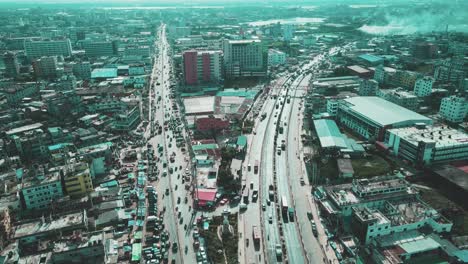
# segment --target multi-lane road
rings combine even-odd
[[[182,179],[186,170],[191,171],[191,167],[190,160],[187,153],[182,152],[182,147],[187,147],[183,144],[177,148],[175,131],[174,127],[169,126],[171,122],[180,117],[178,111],[174,109],[170,93],[172,71],[169,45],[167,41],[165,24],[158,29],[158,37],[155,44],[158,52],[155,57],[154,65],[151,78],[149,97],[150,106],[149,115],[149,128],[145,134],[150,144],[155,150],[160,160],[157,164],[159,173],[159,181],[154,183],[159,196],[158,205],[160,211],[165,211],[163,221],[164,219],[165,229],[169,232],[169,236],[172,248],[175,242],[178,247],[178,251],[170,250],[171,254],[170,259],[175,260],[175,263],[195,263],[195,254],[191,242],[191,237],[188,231],[190,224],[189,222],[192,216],[192,201],[188,191],[186,191],[182,183]],[[162,129],[162,134],[155,133],[151,133],[156,124],[168,128]],[[182,124],[179,128],[183,136],[186,133]],[[161,145],[163,149],[161,153],[158,150]],[[171,155],[175,161],[170,161]]]
[[[255,120],[254,133],[249,136],[249,144],[243,168],[244,185],[250,192],[246,210],[239,214],[239,263],[259,263],[322,263],[324,256],[319,244],[313,235],[307,213],[313,209],[310,205],[310,187],[302,183],[301,178],[307,178],[301,159],[302,145],[301,139],[302,129],[302,99],[306,92],[305,88],[326,55],[318,55],[296,74],[283,75],[276,80],[267,94],[263,96],[264,102],[259,115]],[[164,216],[165,229],[169,232],[171,244],[177,243],[179,250],[171,251],[171,258],[177,263],[194,263],[196,258],[190,234],[190,229],[194,214],[191,197],[182,184],[182,179],[186,170],[192,171],[189,155],[181,151],[181,147],[176,145],[174,127],[164,129],[161,134],[152,133],[155,124],[164,126],[177,118],[183,119],[174,107],[175,103],[170,95],[172,70],[170,55],[170,48],[168,44],[164,24],[159,28],[156,43],[157,51],[150,80],[148,126],[145,136],[161,160],[157,163],[160,177],[158,182],[154,184],[159,194],[158,209],[165,211]],[[295,209],[292,216],[282,212],[281,204],[282,200],[290,207]],[[261,234],[260,243],[254,243],[252,232],[256,227]],[[252,196],[254,191],[258,191],[258,198],[253,201]],[[179,129],[184,136],[185,130],[181,124]],[[253,168],[258,160],[259,166],[258,171]],[[281,258],[277,252],[277,248],[281,248]],[[159,146],[163,146],[163,151],[158,153]],[[275,196],[270,197],[272,189]],[[280,149],[284,141],[285,147]],[[175,159],[169,162],[171,156]],[[283,131],[279,133],[279,126]]]

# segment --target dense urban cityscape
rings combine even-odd
[[[28,1],[16,3],[0,0],[0,264],[139,263],[210,263],[219,264],[292,263],[352,263],[417,264],[468,263],[468,87],[468,1],[346,1],[171,1],[54,1]]]

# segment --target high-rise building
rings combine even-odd
[[[442,99],[439,113],[441,117],[450,122],[457,123],[462,123],[468,111],[468,103],[466,99],[462,97],[458,97],[454,95],[455,96],[450,96]]]
[[[16,54],[12,52],[6,52],[3,56],[2,58],[5,66],[5,77],[16,77],[19,73],[20,65],[17,58]]]
[[[188,85],[193,85],[201,83],[214,83],[219,82],[222,78],[222,51],[202,51],[190,50],[183,53],[184,72],[185,82]]]
[[[91,78],[91,66],[89,62],[73,62],[72,65],[72,69],[73,75],[79,79],[88,80]]]
[[[362,79],[360,84],[358,94],[361,96],[375,96],[379,86],[377,85],[379,84],[376,80],[370,79]]]
[[[82,46],[85,51],[86,55],[91,58],[105,56],[113,56],[115,53],[114,45],[112,41],[100,40],[85,40],[82,42]]]
[[[289,41],[293,39],[294,27],[294,25],[290,24],[286,24],[282,26],[283,32],[283,40],[285,41]]]
[[[28,40],[24,43],[26,54],[30,59],[34,58],[38,58],[44,56],[59,56],[70,57],[72,54],[72,50],[71,43],[69,39],[62,40],[44,40],[36,41]]]
[[[427,42],[418,42],[413,45],[412,50],[412,55],[417,58],[420,59],[431,59],[435,57],[437,53],[438,48],[435,44]]]
[[[263,49],[261,41],[256,39],[251,39],[247,40],[225,40],[223,44],[223,48],[225,68],[227,77],[232,78],[243,76],[264,76],[265,72],[263,58]]]
[[[50,79],[52,79],[58,77],[57,63],[57,59],[54,55],[49,57],[42,57],[38,59],[33,62],[33,67],[35,74],[37,78]]]
[[[414,88],[414,94],[419,97],[423,97],[428,96],[431,94],[434,80],[432,77],[426,76],[422,78],[416,80]]]

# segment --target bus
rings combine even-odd
[[[286,215],[287,216],[288,211],[288,207],[287,200],[285,196],[282,196],[281,201],[282,211],[283,215]]]
[[[257,174],[258,174],[259,165],[259,161],[257,159],[255,162],[254,169],[254,173]]]
[[[249,190],[250,190],[249,188],[245,188],[243,192],[243,201],[246,205],[247,204],[249,203]]]
[[[260,243],[260,231],[258,226],[253,226],[252,232],[253,240],[254,243],[257,247]]]

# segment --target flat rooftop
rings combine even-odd
[[[351,66],[346,67],[351,70],[361,74],[367,73],[371,72],[365,68],[362,67],[358,65],[353,65]]]
[[[203,96],[201,97],[195,97],[183,99],[183,102],[185,107],[185,111],[187,115],[193,115],[202,114],[213,113],[214,111],[215,96]]]
[[[44,125],[40,123],[35,123],[33,124],[32,124],[15,128],[5,132],[8,136],[17,134],[33,130],[40,128]]]
[[[359,96],[350,98],[343,99],[344,104],[339,107],[343,109],[343,105],[355,114],[381,126],[397,125],[407,123],[421,123],[432,124],[432,120],[427,117],[388,101],[378,97],[372,96]]]
[[[431,143],[435,143],[437,149],[439,146],[440,148],[445,147],[466,145],[468,148],[468,134],[460,130],[454,129],[447,126],[427,126],[426,128],[420,129],[416,127],[412,127],[392,129],[388,130],[392,133],[414,145],[418,145],[419,142]]]
[[[81,225],[85,221],[84,217],[87,217],[81,212],[65,215],[58,219],[54,219],[51,221],[46,221],[38,220],[31,222],[23,224],[18,225],[15,229],[14,234],[14,239],[20,238],[47,232],[59,230],[67,227],[77,225]]]

